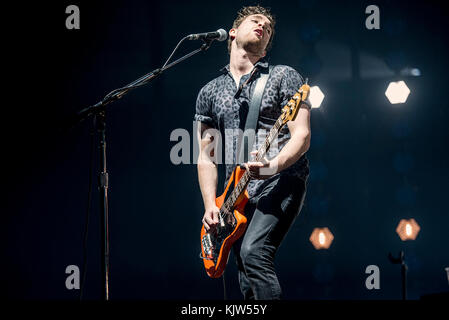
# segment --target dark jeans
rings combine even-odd
[[[306,182],[296,177],[285,175],[279,175],[279,178],[267,183],[258,196],[256,203],[250,201],[245,208],[245,214],[249,221],[245,234],[235,242],[233,248],[238,267],[238,276],[241,291],[245,299],[270,300],[281,298],[281,288],[274,267],[274,260],[276,252],[303,205],[306,192]]]

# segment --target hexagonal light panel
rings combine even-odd
[[[314,86],[310,88],[310,94],[309,98],[312,108],[319,108],[325,96],[318,86]]]
[[[415,240],[420,230],[420,227],[413,218],[412,219],[406,220],[407,219],[402,219],[399,223],[396,229],[396,231],[403,242],[404,241],[411,240]]]
[[[410,89],[407,86],[404,81],[398,81],[396,82],[390,82],[385,93],[385,94],[392,105],[393,104],[405,103],[410,93]]]
[[[330,246],[334,238],[333,234],[330,231],[327,227],[323,228],[315,228],[312,233],[309,239],[312,244],[317,250],[324,249],[328,249]]]

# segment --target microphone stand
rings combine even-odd
[[[101,101],[78,112],[74,119],[74,123],[72,126],[77,123],[82,121],[88,117],[99,113],[105,110],[105,106],[114,101],[120,99],[123,95],[127,94],[131,90],[140,87],[148,83],[153,80],[158,76],[164,71],[183,61],[201,51],[206,51],[210,46],[213,40],[202,40],[204,41],[203,45],[199,48],[191,52],[169,64],[161,68],[158,68],[148,73],[134,81],[124,87],[116,89],[112,91],[104,97]]]
[[[109,242],[108,209],[108,190],[109,182],[106,161],[106,106],[111,103],[121,98],[131,90],[142,86],[152,81],[166,70],[194,55],[201,51],[206,51],[210,46],[213,40],[203,40],[204,42],[202,46],[186,55],[169,64],[154,70],[123,87],[112,91],[104,97],[101,101],[78,112],[72,122],[71,127],[91,116],[94,116],[94,124],[97,128],[99,135],[100,163],[100,168],[98,176],[98,181],[100,193],[100,221],[102,245],[101,246],[101,266],[103,283],[102,290],[102,300],[109,300]],[[186,36],[181,42],[187,38]]]

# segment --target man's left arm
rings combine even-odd
[[[277,156],[270,161],[270,167],[275,168],[277,173],[289,167],[297,161],[303,154],[307,152],[310,146],[311,137],[310,120],[310,110],[307,105],[303,103],[301,105],[295,120],[287,122],[291,137],[284,147],[281,150]]]
[[[266,179],[286,169],[296,162],[303,154],[307,152],[310,146],[311,135],[310,122],[310,109],[306,104],[302,103],[296,116],[295,120],[287,122],[291,137],[278,154],[278,155],[269,161],[265,159],[260,162],[251,162],[245,163],[246,169],[250,171],[252,178],[257,179]]]

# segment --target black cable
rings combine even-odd
[[[116,94],[118,94],[127,90],[129,91],[130,90],[138,88],[146,85],[147,83],[146,82],[142,83],[133,85],[128,85],[124,87],[118,88],[110,92],[104,97],[102,102],[104,102],[112,96]],[[151,74],[147,75],[148,77],[154,75],[154,74],[158,74],[161,70],[162,69],[157,69],[156,71]]]
[[[91,138],[90,157],[89,172],[88,195],[87,203],[86,218],[84,234],[83,239],[84,237],[83,249],[84,253],[83,254],[83,265],[81,281],[80,290],[79,300],[82,301],[83,292],[87,271],[87,251],[88,239],[89,219],[91,207],[92,199],[92,189],[93,181],[92,177],[93,173],[94,153],[94,145],[96,125],[96,117],[94,117],[93,126],[90,132]]]
[[[182,38],[178,43],[175,48],[172,52],[171,54],[164,64],[161,69],[163,69],[168,63],[170,59],[171,59],[175,52],[183,41],[187,39],[190,36],[185,36],[187,37]]]
[[[107,94],[103,99],[103,101],[107,100],[109,97],[116,94],[126,90],[131,90],[146,85],[146,81],[145,83],[136,84],[134,85],[130,85],[116,89]],[[182,42],[186,40],[189,37],[187,36],[180,40],[172,52],[169,57],[161,68],[156,70],[153,74],[156,74],[160,72],[165,68],[172,57]],[[139,81],[140,79],[136,80]]]
[[[104,101],[113,95],[121,92],[121,91],[134,89],[146,85],[146,83],[139,83],[141,84],[130,85],[120,88],[114,90],[109,93],[104,97],[103,101]],[[156,74],[160,72],[165,68],[172,57],[182,42],[186,40],[189,37],[187,36],[180,40],[168,58],[164,64],[160,69],[156,69],[154,73],[152,74]],[[135,81],[139,81],[141,79],[139,79]]]

